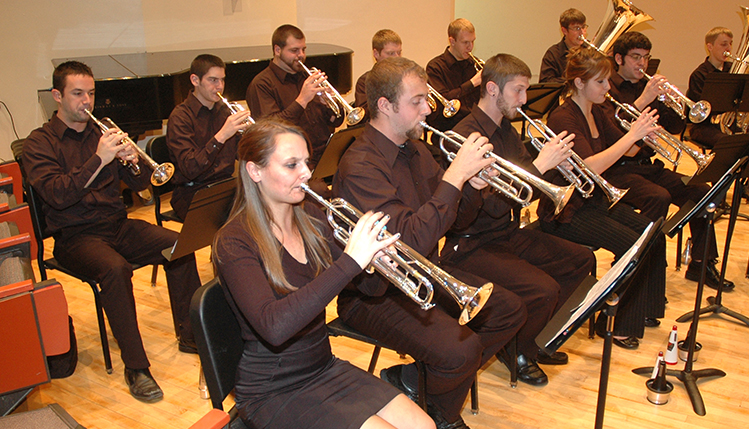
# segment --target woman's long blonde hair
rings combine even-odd
[[[283,247],[272,233],[273,215],[265,201],[257,184],[250,178],[246,168],[247,162],[252,162],[260,168],[266,167],[271,156],[276,151],[276,140],[279,135],[288,133],[295,134],[306,140],[305,132],[295,125],[277,120],[259,120],[246,132],[238,145],[237,154],[240,164],[236,197],[227,223],[238,217],[258,246],[261,259],[270,284],[277,292],[285,294],[297,289],[287,281],[283,268],[282,263]],[[332,263],[332,258],[328,244],[320,231],[323,226],[318,220],[310,217],[304,209],[302,203],[293,206],[293,223],[298,229],[303,240],[308,261],[318,274]],[[223,228],[216,235],[216,242],[226,232]],[[216,266],[219,261],[214,249],[213,261]]]

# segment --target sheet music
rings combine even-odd
[[[630,263],[632,259],[638,252],[648,235],[654,223],[651,223],[632,246],[602,278],[598,280],[592,288],[588,292],[584,300],[576,307],[570,311],[570,316],[557,332],[546,344],[547,347],[585,313],[589,307],[593,305],[601,296],[609,291],[616,280],[620,278],[624,271]]]

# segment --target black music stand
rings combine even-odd
[[[540,83],[532,84],[527,90],[527,102],[522,108],[525,113],[532,119],[541,119],[552,110],[559,106],[559,98],[564,88],[564,83],[556,83],[548,82],[546,83]],[[521,136],[525,136],[526,124],[526,119],[522,117]]]
[[[697,385],[697,379],[711,377],[722,377],[727,374],[719,369],[712,368],[693,371],[693,363],[700,313],[699,308],[702,298],[704,287],[707,265],[707,258],[710,241],[710,234],[706,234],[705,241],[705,248],[695,301],[695,308],[691,315],[692,321],[689,331],[688,342],[688,354],[684,369],[680,371],[672,370],[667,370],[667,376],[673,376],[683,383],[689,396],[695,413],[701,416],[706,414],[705,406]],[[747,161],[747,157],[743,157],[734,163],[723,175],[703,198],[697,204],[685,204],[679,212],[670,219],[664,227],[670,237],[676,235],[688,222],[697,217],[705,217],[706,221],[714,224],[716,210],[733,182],[739,179],[742,171]],[[633,372],[640,375],[651,376],[653,367],[634,368]],[[720,293],[722,286],[723,275],[721,275]],[[682,317],[676,320],[681,321]]]
[[[211,184],[197,191],[193,197],[179,235],[173,246],[162,251],[165,258],[169,261],[180,258],[212,244],[216,233],[226,221],[232,206],[236,189],[236,179],[232,177]]]
[[[704,100],[710,102],[712,114],[727,112],[749,112],[749,75],[745,74],[717,73],[709,73],[706,78],[701,97]]]
[[[699,314],[713,313],[717,314],[724,313],[744,323],[749,326],[749,318],[722,305],[723,286],[732,236],[733,234],[743,191],[743,187],[742,176],[746,175],[745,163],[737,167],[734,166],[749,155],[749,135],[742,134],[731,136],[721,139],[721,142],[728,138],[734,140],[735,146],[740,146],[740,150],[743,157],[732,166],[729,171],[737,168],[734,179],[734,187],[728,228],[722,262],[719,286],[715,297],[708,297],[707,300],[710,305],[706,307],[699,309]],[[685,322],[693,318],[693,312],[689,312],[677,318],[677,322]],[[719,160],[717,167],[722,165]],[[707,168],[712,169],[713,163]],[[731,187],[729,183],[726,187]],[[716,149],[720,150],[717,146]]]
[[[550,355],[560,347],[581,326],[597,311],[601,309],[607,317],[607,324],[602,357],[595,425],[596,429],[602,428],[613,344],[613,332],[614,320],[620,297],[625,294],[633,275],[652,247],[661,230],[662,218],[649,225],[637,241],[597,283],[592,277],[587,277],[556,313],[535,339],[537,345],[546,353]]]
[[[337,170],[341,158],[350,145],[353,143],[364,130],[365,123],[340,130],[332,134],[327,142],[325,150],[311,175],[311,180],[322,180],[329,184],[331,183],[333,177]]]

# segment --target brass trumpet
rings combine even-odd
[[[689,120],[694,123],[699,123],[705,120],[710,115],[711,109],[710,103],[704,100],[695,102],[688,98],[675,86],[668,82],[662,84],[660,89],[668,90],[662,95],[658,99],[678,114],[683,119],[685,119],[685,106],[689,108]],[[649,82],[653,77],[648,75],[643,69],[638,69]]]
[[[573,185],[562,187],[552,184],[534,175],[493,153],[489,152],[486,156],[491,158],[495,161],[489,166],[499,173],[499,176],[490,176],[484,169],[477,175],[491,186],[502,194],[524,206],[530,205],[533,194],[532,185],[540,190],[555,203],[555,214],[559,214],[570,199],[574,190]],[[451,163],[455,159],[457,150],[461,148],[466,139],[465,137],[452,131],[442,132],[430,126],[424,122],[420,122],[421,126],[431,131],[440,137],[440,147]],[[452,144],[456,150],[448,150],[445,146],[445,142]],[[505,177],[504,181],[500,176]]]
[[[468,54],[470,58],[473,62],[474,67],[477,72],[479,72],[483,70],[485,63],[485,61],[477,57],[471,52],[468,53]]]
[[[144,160],[153,170],[150,180],[151,184],[155,186],[161,186],[168,182],[172,177],[175,171],[174,165],[170,162],[166,162],[162,164],[158,164],[139,147],[132,139],[122,132],[119,128],[111,119],[106,117],[101,120],[97,119],[88,109],[83,109],[99,127],[103,133],[110,129],[118,129],[117,134],[121,136],[120,144],[124,144],[131,145],[135,150],[140,158]],[[129,162],[122,159],[118,158],[122,164],[126,166],[135,176],[141,174],[140,167],[135,163]]]
[[[707,155],[698,152],[682,142],[666,131],[661,129],[656,129],[653,133],[657,136],[657,140],[647,136],[642,140],[655,151],[675,166],[679,165],[682,153],[685,153],[695,161],[698,167],[696,175],[708,166],[714,157],[714,153]],[[617,106],[615,117],[623,129],[629,130],[631,126],[631,121],[640,116],[640,112],[632,105],[621,103],[614,99],[611,95],[607,93],[606,98]],[[619,117],[621,111],[625,112],[632,118],[629,120]],[[669,150],[669,146],[674,150]]]
[[[427,83],[429,93],[427,97],[427,102],[432,111],[436,111],[437,105],[436,100],[438,100],[445,106],[443,110],[443,116],[446,118],[450,118],[457,114],[460,109],[461,105],[460,101],[456,99],[448,100],[437,91],[433,87]]]
[[[338,91],[326,80],[320,86],[326,89],[330,89],[331,92],[325,91],[319,92],[318,95],[322,97],[327,106],[335,113],[336,117],[341,117],[341,109],[345,110],[345,121],[348,126],[353,126],[360,122],[365,117],[365,112],[363,108],[359,107],[355,108],[345,101]],[[308,75],[312,75],[318,69],[309,69],[302,61],[296,60],[303,68]]]
[[[220,99],[229,109],[232,114],[235,114],[246,110],[240,103],[234,102],[230,102],[223,96],[221,92],[217,92],[217,95]],[[255,124],[255,120],[250,116],[245,119],[244,124],[247,126]],[[240,134],[244,133],[244,129],[237,130]]]
[[[580,156],[574,150],[568,149],[569,155],[566,161],[572,166],[572,170],[569,170],[560,165],[556,167],[563,177],[573,185],[584,198],[588,198],[592,195],[596,183],[603,190],[611,204],[608,208],[612,207],[627,193],[628,189],[623,190],[615,187],[590,168]],[[539,137],[534,136],[529,126],[526,133],[534,147],[540,152],[546,143],[556,137],[555,133],[543,123],[539,120],[534,120],[527,116],[519,107],[515,109],[528,121],[530,125],[540,133]]]
[[[477,288],[461,282],[421,255],[399,239],[393,246],[395,250],[387,248],[383,252],[395,263],[395,267],[379,258],[373,259],[367,270],[370,274],[375,270],[381,274],[418,304],[424,310],[430,310],[434,305],[432,301],[434,289],[433,282],[439,284],[458,304],[461,308],[459,324],[463,325],[470,321],[481,309],[489,298],[493,289],[493,283],[489,282]],[[362,212],[340,197],[328,201],[310,189],[306,183],[301,185],[302,189],[327,209],[327,218],[334,231],[334,237],[342,244],[347,245],[352,230],[362,215]],[[384,229],[381,238],[387,238],[392,235]],[[337,222],[344,222],[344,226]]]

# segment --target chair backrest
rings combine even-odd
[[[161,164],[165,162],[170,162],[169,152],[166,143],[166,136],[162,135],[153,138],[148,141],[146,145],[146,152],[157,164]],[[163,185],[159,186],[152,186],[155,195],[162,195],[173,190],[174,186],[170,181]]]
[[[223,400],[233,389],[235,384],[236,370],[244,348],[244,343],[241,337],[240,327],[225,297],[218,278],[215,278],[197,290],[193,296],[190,307],[190,315],[196,342],[206,382],[211,399],[214,408],[223,409]]]

